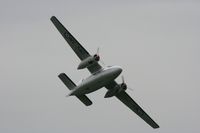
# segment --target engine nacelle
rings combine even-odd
[[[107,91],[107,92],[104,97],[104,98],[108,98],[116,95],[118,92],[120,88],[120,87],[121,86],[117,85],[112,89]]]
[[[127,89],[127,85],[125,83],[121,83],[123,84],[120,84],[121,89],[125,91]]]
[[[114,96],[122,91],[125,91],[127,89],[127,85],[124,83],[117,85],[112,89],[107,91],[107,92],[104,97],[104,98],[108,98]]]
[[[90,56],[85,59],[82,61],[81,62],[78,66],[77,70],[78,69],[83,69],[88,67],[94,64],[100,60],[100,59],[99,55],[95,54],[94,56]]]

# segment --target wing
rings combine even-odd
[[[159,126],[156,122],[152,120],[150,116],[146,113],[144,111],[129,95],[124,91],[122,91],[115,96],[128,107],[133,111],[141,118],[153,128],[159,128]],[[110,90],[111,89],[113,89],[113,86],[117,85],[117,84],[114,80],[113,83],[108,86],[105,87]]]
[[[76,54],[80,59],[80,60],[84,60],[86,58],[90,56],[90,55],[82,46],[71,34],[59,21],[55,16],[52,16],[51,19],[52,22],[63,37],[68,43],[72,49],[73,49]]]
[[[91,56],[85,48],[75,39],[72,35],[59,21],[55,16],[52,16],[51,19],[52,22],[60,33],[70,46],[76,54],[80,59],[81,60],[87,59],[86,58]],[[93,73],[101,69],[102,67],[97,63],[95,63],[95,64],[89,67],[88,66],[88,70],[92,73]]]

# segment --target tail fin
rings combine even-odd
[[[59,74],[58,76],[61,80],[67,87],[70,91],[71,90],[75,88],[76,86],[72,80],[64,73]],[[77,98],[87,106],[91,105],[92,103],[92,101],[85,95],[79,95],[81,96],[76,96]]]

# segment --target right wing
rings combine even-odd
[[[124,91],[121,91],[121,92],[115,95],[118,99],[122,102],[133,111],[141,118],[153,128],[159,128],[159,125],[154,121],[153,121],[151,117],[146,113],[145,112],[130,96]],[[114,89],[112,88],[118,84],[114,81],[109,85],[105,87],[109,90]]]
[[[52,22],[60,33],[70,46],[79,58],[81,61],[91,56],[87,50],[75,39],[72,35],[59,21],[55,16],[52,16],[51,19]],[[88,67],[88,70],[92,73],[94,73],[102,68],[98,63],[96,63]]]

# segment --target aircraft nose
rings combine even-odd
[[[115,68],[115,70],[118,75],[122,72],[122,68],[118,66]]]

